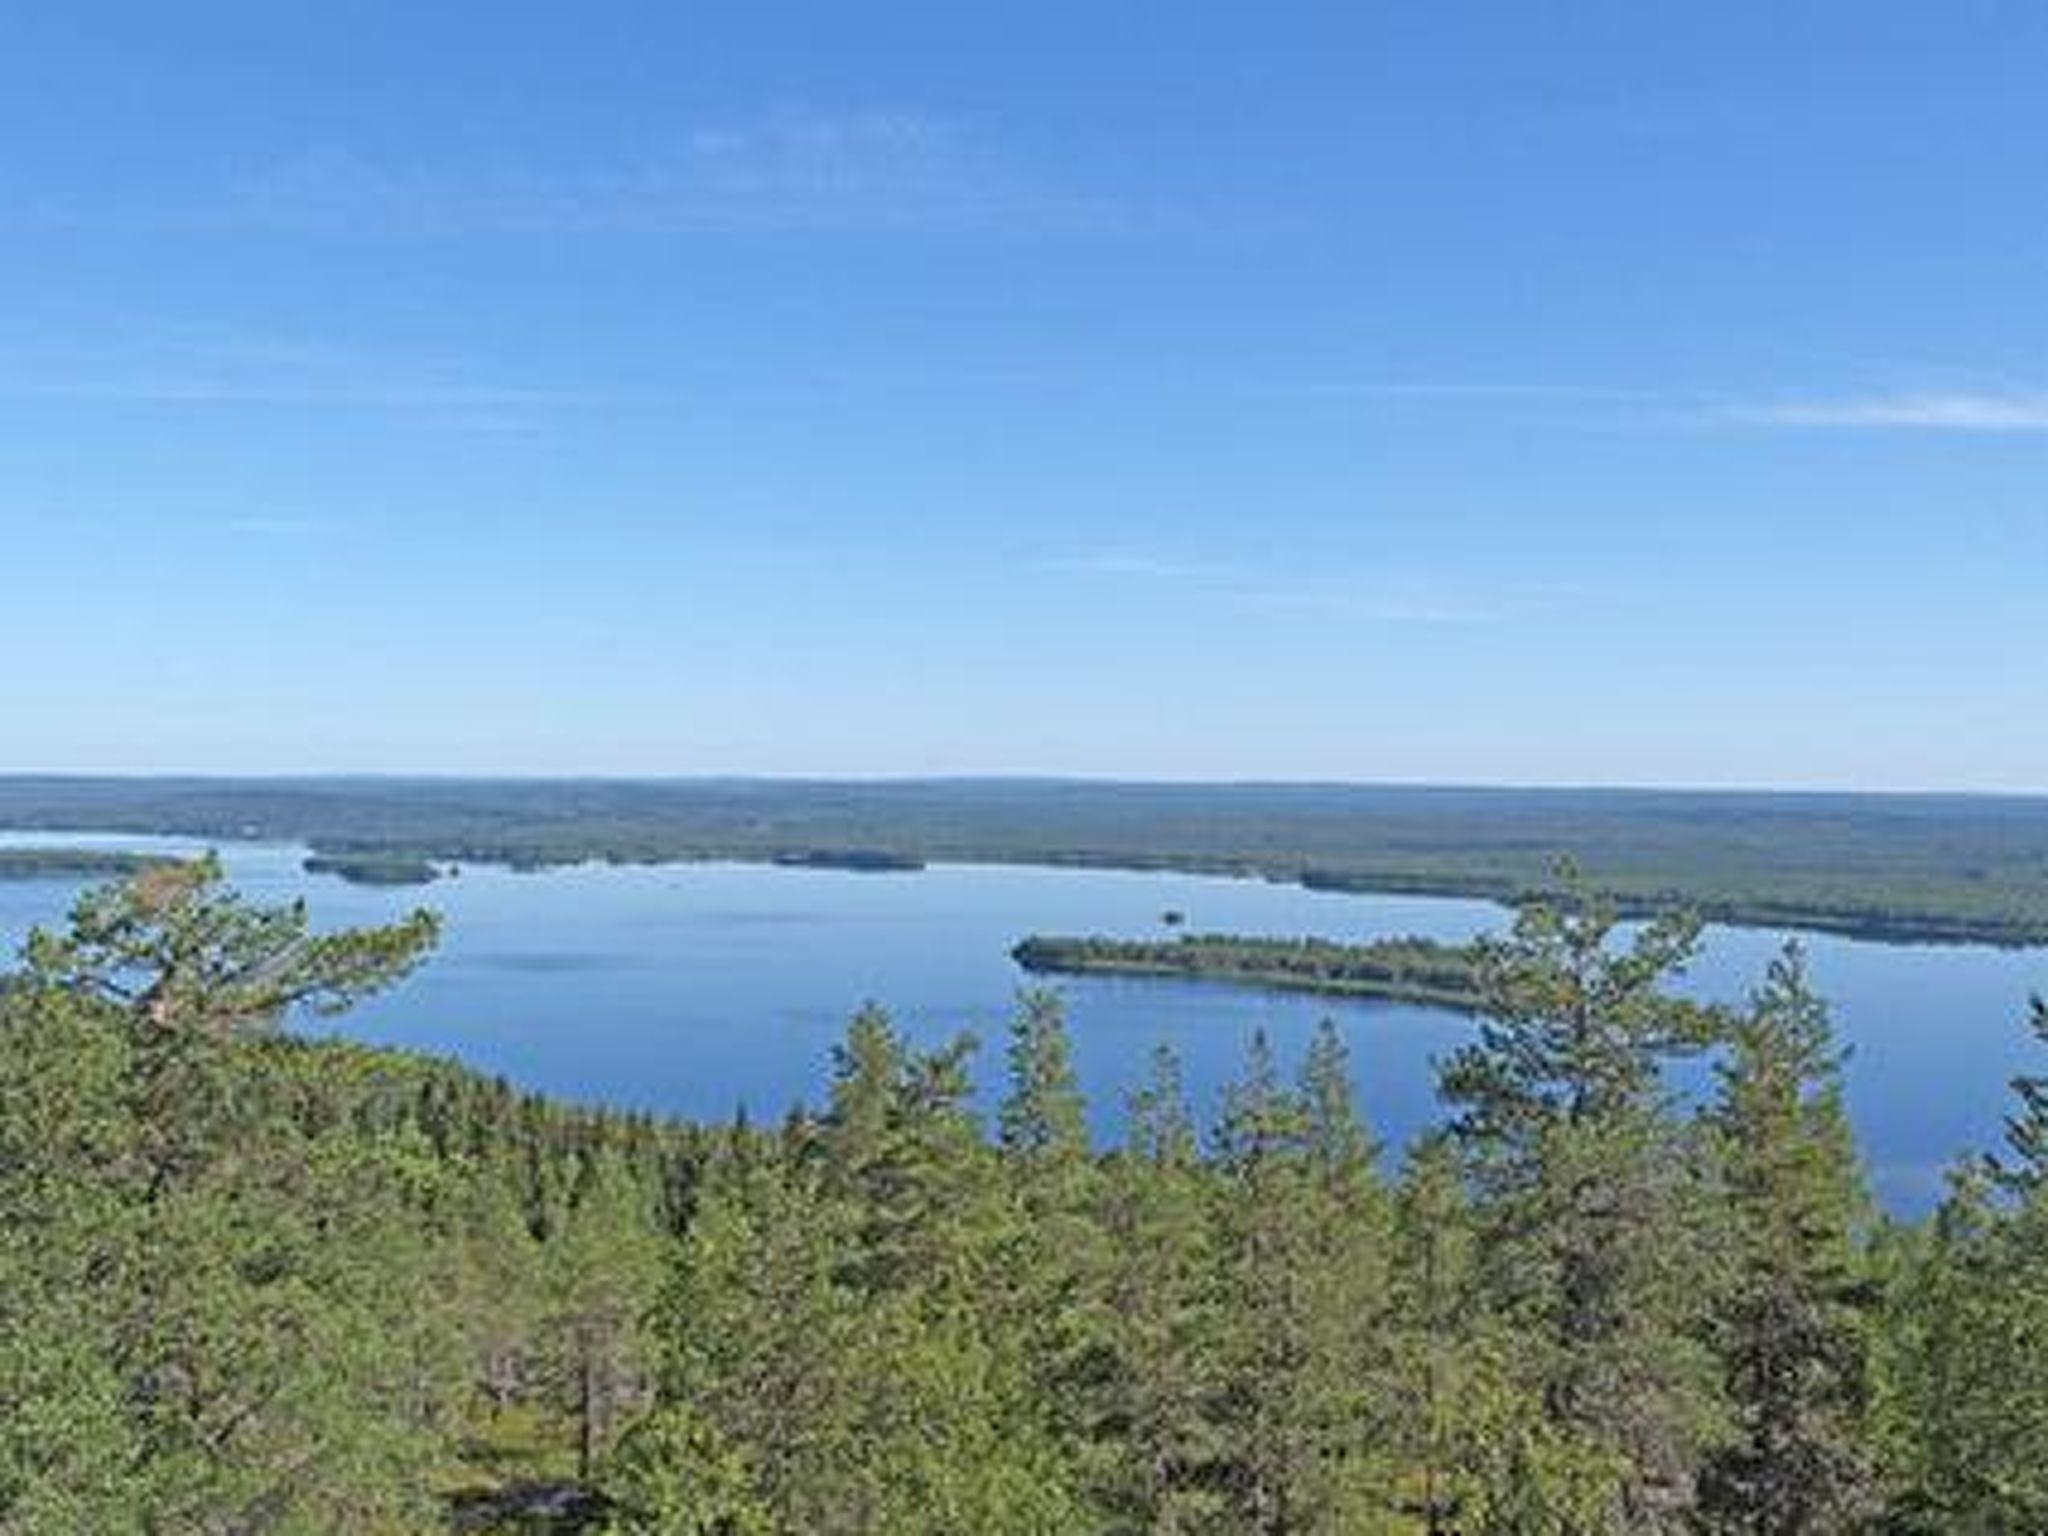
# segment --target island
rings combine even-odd
[[[1350,998],[1371,998],[1472,1011],[1479,1003],[1478,965],[1472,948],[1411,936],[1348,944],[1319,938],[1251,937],[1207,932],[1163,940],[1132,940],[1093,936],[1030,935],[1011,950],[1013,960],[1032,974],[1107,975],[1178,978]]]
[[[926,867],[924,859],[905,853],[879,849],[800,849],[779,851],[773,855],[772,861],[776,866],[815,869],[824,869],[865,873],[900,872],[918,872]]]
[[[59,847],[0,847],[0,880],[73,879],[111,879],[127,877],[175,860],[164,855],[112,850]]]
[[[399,887],[429,884],[441,877],[441,869],[431,860],[402,853],[314,853],[301,862],[306,873],[333,875],[351,884],[382,887]]]

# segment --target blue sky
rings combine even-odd
[[[2048,286],[2048,8],[2029,3],[1225,4],[229,4],[37,6],[12,17],[0,71],[0,521],[8,562],[0,768],[79,770],[976,773],[2048,789]]]

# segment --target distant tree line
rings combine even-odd
[[[0,776],[0,827],[300,841],[322,856],[379,856],[533,869],[584,862],[645,863],[721,859],[897,867],[950,861],[1191,872],[1272,879],[1324,889],[1465,897],[1512,904],[1570,894],[1554,877],[1554,859],[1568,851],[1584,863],[1586,882],[1631,917],[1682,907],[1717,922],[1807,929],[1889,941],[2048,945],[2048,797],[1471,788],[1342,784],[1179,784],[1011,779],[865,780],[126,779]]]
[[[435,1061],[279,1035],[289,1009],[339,1010],[418,964],[436,931],[424,913],[385,929],[315,935],[302,908],[243,904],[208,862],[151,872],[84,898],[65,932],[36,935],[0,995],[0,1522],[6,1533],[327,1532],[579,1528],[638,1533],[1413,1533],[1417,1536],[1620,1536],[1624,1533],[2026,1533],[2048,1522],[2048,1074],[2019,1079],[2001,1151],[1960,1165],[1942,1207],[1924,1223],[1887,1222],[1872,1209],[1841,1102],[1839,1046],[1791,948],[1741,1009],[1706,1007],[1671,995],[1699,925],[1667,916],[1624,939],[1596,899],[1537,904],[1473,951],[1478,1033],[1441,1066],[1447,1120],[1389,1167],[1355,1103],[1344,1040],[1326,1026],[1291,1071],[1260,1038],[1204,1133],[1163,1047],[1110,1148],[1091,1146],[1058,998],[1026,993],[1005,1039],[1008,1085],[990,1128],[971,1107],[969,1038],[921,1049],[872,1008],[852,1020],[823,1106],[774,1126],[693,1127],[556,1106]],[[1714,1085],[1693,1108],[1673,1101],[1664,1068],[1712,1051]]]

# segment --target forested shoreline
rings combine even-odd
[[[1950,1196],[1925,1223],[1886,1221],[1868,1201],[1841,1100],[1838,1045],[1792,947],[1738,1009],[1673,996],[1699,924],[1669,915],[1628,936],[1590,892],[1532,906],[1470,952],[1479,1034],[1443,1064],[1444,1124],[1390,1160],[1357,1110],[1344,1039],[1326,1027],[1299,1062],[1278,1062],[1261,1038],[1213,1114],[1198,1116],[1163,1045],[1112,1146],[1091,1145],[1057,995],[1025,993],[1003,1041],[1008,1086],[988,1125],[970,1095],[971,1038],[920,1048],[871,1007],[849,1024],[824,1104],[774,1125],[684,1125],[550,1103],[440,1061],[279,1033],[286,1016],[336,1014],[425,961],[438,927],[426,912],[383,929],[317,935],[303,909],[241,902],[210,860],[149,870],[83,898],[67,923],[32,937],[0,996],[0,1531],[21,1533],[609,1530],[621,1533],[1413,1533],[1417,1536],[1615,1536],[1638,1532],[2031,1532],[2047,1528],[2048,1308],[2048,1011],[2033,1005],[2044,1074],[2018,1080],[2001,1146],[1956,1166]],[[1683,1107],[1665,1089],[1663,1067],[1707,1051],[1713,1087]]]
[[[1004,779],[867,780],[621,780],[94,778],[0,776],[0,827],[295,841],[324,858],[407,864],[494,864],[525,871],[585,862],[656,863],[718,859],[905,870],[926,862],[998,863],[1176,872],[1271,880],[1322,889],[1483,899],[1508,906],[1565,894],[1554,873],[1559,855],[1578,859],[1585,884],[1630,918],[1683,908],[1717,923],[1807,930],[1889,942],[2048,945],[2048,798],[2003,796],[1470,788],[1341,784],[1196,784]]]
[[[84,848],[24,846],[20,847],[0,847],[0,880],[44,880],[74,878],[104,879],[132,875],[168,861],[163,856],[126,851]]]

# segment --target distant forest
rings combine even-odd
[[[1712,921],[1813,930],[1900,941],[2048,944],[2048,798],[1436,788],[1321,785],[1182,785],[1035,780],[823,781],[534,781],[427,779],[106,779],[0,778],[0,826],[299,840],[339,867],[413,873],[436,863],[490,862],[524,869],[591,860],[642,862],[727,858],[862,869],[907,869],[932,861],[999,862],[1191,871],[1256,877],[1333,889],[1477,897],[1511,904],[1558,892],[1557,856],[1577,858],[1586,884],[1630,916],[1686,908]]]
[[[1058,997],[1024,993],[1003,1042],[1008,1085],[989,1125],[969,1097],[970,1038],[921,1047],[872,1007],[851,1020],[822,1105],[771,1126],[678,1124],[551,1103],[442,1062],[280,1033],[287,1017],[335,1015],[426,960],[439,926],[425,911],[383,929],[313,933],[302,908],[242,901],[210,860],[141,870],[31,938],[0,991],[0,1514],[8,1536],[598,1531],[634,1536],[1651,1536],[2041,1533],[2048,1516],[2048,1009],[2033,1005],[2042,1071],[2017,1080],[2003,1146],[1957,1163],[1948,1199],[1922,1224],[1874,1213],[1848,1127],[1829,1016],[1789,946],[1739,1009],[1682,1001],[1668,985],[1697,950],[1698,920],[1672,915],[1625,936],[1612,909],[1582,889],[1531,907],[1468,953],[1478,1033],[1440,1067],[1445,1121],[1392,1167],[1354,1103],[1343,1038],[1326,1027],[1296,1063],[1258,1041],[1203,1130],[1164,1046],[1110,1146],[1092,1145]],[[1707,1091],[1674,1102],[1662,1068],[1709,1051]]]

